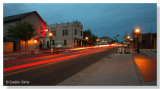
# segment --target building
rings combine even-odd
[[[28,40],[29,46],[29,50],[38,50],[41,43],[42,46],[44,41],[43,42],[43,38],[45,37],[45,26],[47,26],[46,22],[42,19],[40,15],[35,11],[32,12],[24,13],[16,15],[9,16],[2,18],[4,19],[3,28],[4,26],[3,30],[3,34],[4,44],[7,44],[7,42],[9,43],[13,43],[13,50],[4,50],[4,52],[18,51],[19,49],[24,50],[24,44],[25,44],[22,40],[20,41],[15,40],[11,38],[8,38],[7,35],[8,28],[9,26],[13,26],[13,27],[17,25],[19,25],[25,22],[32,24],[38,34],[38,35],[33,38],[29,41]],[[7,46],[4,45],[4,49],[6,49]]]
[[[152,49],[150,48],[155,49],[157,48],[157,34],[155,33],[150,34],[152,33],[146,33],[148,34],[140,34],[139,39],[139,48],[142,49]]]
[[[70,23],[68,22],[69,23],[65,23],[50,25],[49,25],[45,27],[49,30],[47,34],[46,32],[45,42],[44,43],[46,48],[50,48],[51,44],[54,48],[55,47],[70,48],[82,46],[83,34],[83,25],[80,23],[82,22],[74,21]],[[53,37],[51,38],[49,35],[50,32],[53,33]]]
[[[100,38],[99,37],[99,42],[96,43],[99,45],[106,45],[110,43],[111,41],[112,40],[108,37],[104,36]]]

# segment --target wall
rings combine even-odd
[[[83,39],[83,35],[81,37],[81,30],[83,34],[83,24],[82,26],[81,23],[77,22],[72,22],[74,23],[65,23],[59,24],[49,25],[45,27],[49,29],[49,31],[50,32],[46,33],[45,43],[45,47],[48,47],[46,46],[47,44],[47,39],[50,40],[50,38],[48,34],[52,31],[56,31],[56,36],[53,37],[54,42],[55,40],[55,45],[54,45],[55,47],[59,44],[63,45],[61,46],[66,48],[70,48],[74,47],[74,40],[75,38],[79,39]],[[68,35],[63,36],[63,30],[67,30],[66,29],[68,30]],[[64,40],[67,40],[67,45],[64,45]],[[75,29],[77,29],[77,35],[75,35]],[[80,26],[77,26],[78,25]]]
[[[4,36],[7,40],[8,39],[7,35],[8,29],[11,25],[13,27],[20,23],[20,21],[13,21],[15,22],[4,23],[3,26],[3,38]]]
[[[13,42],[3,42],[3,52],[13,52]]]
[[[41,37],[45,37],[45,31],[42,32],[44,33],[40,33],[41,27],[44,31],[45,30],[45,26],[46,26],[42,20],[38,17],[36,13],[33,13],[21,19],[21,23],[26,22],[27,22],[33,25],[36,30],[38,34],[36,37],[37,38]]]
[[[151,49],[151,34],[149,33],[147,34],[141,34],[142,36],[141,40],[143,41],[139,41],[139,47],[142,49]],[[152,45],[152,49],[155,48],[156,48],[157,44],[156,45],[157,41],[157,35],[156,34],[152,34],[152,41],[153,41]],[[155,42],[155,43],[154,44],[154,42]],[[155,47],[154,48],[154,46],[155,46]]]

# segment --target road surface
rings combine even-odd
[[[58,54],[41,56],[37,57],[27,58],[12,60],[8,61],[4,61],[4,68],[3,70],[4,74],[3,78],[4,76],[4,86],[8,86],[23,85],[55,85],[60,82],[69,77],[82,70],[86,68],[90,65],[100,60],[107,55],[112,54],[110,53],[116,52],[117,48],[109,46],[105,47],[96,47],[77,49],[78,50],[75,49],[63,52]]]

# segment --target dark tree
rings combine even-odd
[[[8,29],[7,35],[8,34],[7,36],[10,38],[12,38],[16,40],[19,40],[20,43],[20,39],[21,40],[25,41],[25,51],[27,47],[29,51],[28,41],[32,39],[33,37],[37,35],[36,30],[37,29],[34,29],[32,25],[26,22],[25,22],[22,24],[18,25],[14,27],[10,26]]]
[[[84,43],[86,44],[88,42],[90,45],[95,45],[96,41],[97,38],[98,40],[98,37],[92,33],[91,34],[91,30],[90,29],[83,31],[83,38],[85,39],[87,36],[88,38],[87,42],[85,41]]]

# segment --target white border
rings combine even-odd
[[[146,88],[151,89],[155,88],[158,89],[159,87],[159,61],[160,55],[159,51],[160,45],[159,47],[160,43],[159,37],[160,31],[159,32],[160,28],[160,16],[159,18],[160,14],[160,0],[53,0],[55,1],[51,0],[21,0],[1,0],[0,5],[0,10],[1,14],[0,15],[0,30],[1,28],[0,37],[1,35],[0,40],[1,44],[0,47],[1,51],[0,49],[0,66],[1,64],[0,69],[0,88],[3,89],[27,89],[25,88],[33,89],[37,88],[38,89],[55,88],[61,89],[64,88],[68,89],[79,88],[89,89],[94,88],[98,89],[101,88],[105,88],[118,89],[116,88],[124,89],[124,88],[126,89],[131,88],[142,89]],[[115,86],[74,86],[76,87],[71,86],[67,87],[61,86],[60,87],[54,86],[30,86],[24,87],[20,86],[14,87],[4,87],[3,84],[3,44],[2,46],[3,42],[3,31],[2,33],[3,29],[3,3],[157,3],[158,8],[157,9],[157,41],[158,45],[157,50],[158,48],[157,55],[158,56],[157,63],[158,64],[157,67],[158,72],[157,70],[158,79],[157,77],[158,81],[157,79],[158,86],[156,87],[146,86],[140,87],[142,86],[117,86],[119,87]]]

